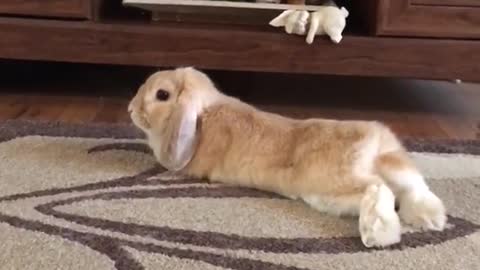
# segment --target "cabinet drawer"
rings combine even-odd
[[[37,16],[42,17],[49,17],[72,18],[74,19],[89,18],[91,11],[90,0],[0,0],[0,14],[7,15]]]
[[[371,0],[376,2],[376,20],[374,30],[377,35],[392,36],[409,36],[476,39],[480,38],[480,0],[377,0]]]

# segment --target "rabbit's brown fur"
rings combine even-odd
[[[398,242],[400,238],[400,223],[393,207],[396,196],[400,203],[400,217],[406,222],[415,226],[438,230],[443,230],[446,220],[445,210],[442,203],[430,190],[399,141],[389,128],[378,122],[362,121],[341,121],[322,119],[297,120],[262,111],[235,98],[229,97],[218,91],[206,75],[192,68],[183,68],[155,73],[141,87],[129,107],[134,123],[146,133],[151,147],[160,163],[188,176],[275,192],[290,198],[301,199],[316,209],[330,213],[360,215],[360,230],[366,246],[383,246]],[[170,92],[170,98],[165,101],[155,100],[155,93],[160,89]],[[183,149],[182,140],[189,144],[181,159],[175,158],[175,149]],[[190,130],[195,129],[195,133],[181,132],[180,123],[191,123]],[[184,115],[195,116],[196,123],[181,120],[189,118]]]
[[[200,141],[195,155],[190,164],[185,170],[187,174],[212,180],[269,190],[291,197],[300,197],[304,194],[323,194],[334,196],[363,192],[368,185],[379,182],[377,178],[367,176],[375,171],[374,160],[381,154],[382,144],[390,142],[380,141],[383,136],[393,136],[389,130],[379,123],[371,122],[343,122],[313,119],[304,121],[295,120],[260,111],[247,105],[226,103],[213,106],[205,110],[201,118]],[[369,144],[376,144],[371,155],[363,162],[362,149]],[[393,139],[394,145],[384,145],[384,148],[400,147]]]

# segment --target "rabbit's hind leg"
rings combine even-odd
[[[395,197],[392,191],[384,184],[380,184],[378,185],[370,185],[365,192],[360,204],[359,228],[362,241],[366,247],[382,247],[391,245],[400,242],[401,236],[401,229],[400,220],[395,210]]]
[[[417,228],[436,230],[440,231],[444,229],[447,220],[445,208],[442,202],[429,188],[420,172],[415,167],[404,152],[400,151],[381,154],[376,162],[376,168],[385,180],[386,184],[391,188],[395,195],[399,200],[400,205],[399,214],[402,221]]]
[[[381,247],[391,245],[399,242],[401,237],[401,227],[399,218],[395,210],[395,197],[392,191],[375,176],[375,181],[361,181],[367,184],[361,189],[356,192],[345,195],[330,196],[316,195],[302,196],[303,200],[313,208],[319,211],[336,215],[348,215],[359,216],[359,228],[362,241],[366,247]]]
[[[340,179],[333,180],[329,180],[330,184],[328,189],[322,188],[321,194],[314,192],[303,194],[299,197],[311,207],[321,212],[339,216],[358,216],[360,213],[360,204],[365,192],[370,185],[382,184],[385,182],[380,177],[372,174],[362,175],[352,175],[346,176]],[[310,190],[315,190],[315,188],[311,188]],[[327,186],[325,183],[323,186]]]

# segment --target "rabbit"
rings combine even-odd
[[[234,97],[228,96],[219,91],[207,75],[193,67],[181,67],[175,69],[160,71],[153,74],[142,84],[134,98],[129,103],[128,110],[135,126],[142,130],[158,162],[168,170],[165,175],[205,179],[209,181],[253,188],[276,193],[291,199],[301,200],[315,209],[328,214],[358,216],[361,240],[366,247],[383,247],[398,243],[401,239],[401,222],[420,229],[444,230],[447,219],[444,204],[430,189],[397,137],[385,124],[373,121],[339,121],[331,119],[294,119],[260,110]],[[399,212],[395,211],[395,201],[399,202]]]

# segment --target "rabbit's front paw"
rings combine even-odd
[[[403,222],[416,228],[421,229],[433,230],[440,231],[444,229],[447,219],[444,206],[441,200],[433,193],[429,190],[425,190],[421,192],[411,192],[402,196],[400,203],[399,215]]]
[[[401,236],[401,227],[399,218],[394,208],[395,198],[391,190],[386,185],[372,185],[367,190],[361,202],[360,211],[359,226],[362,242],[367,247],[382,247],[391,245],[400,242]]]

